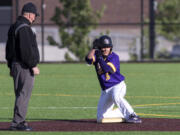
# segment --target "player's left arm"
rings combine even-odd
[[[112,74],[116,72],[116,68],[113,61],[110,61],[106,63],[102,57],[100,57],[99,56],[98,61],[101,67],[105,74],[106,73],[111,73]]]

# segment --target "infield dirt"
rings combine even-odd
[[[109,124],[111,123],[105,124],[101,124],[97,123],[95,119],[91,119],[73,120],[50,120],[32,121],[28,122],[29,124],[33,129],[33,131],[180,131],[180,119],[174,119],[156,118],[142,118],[143,123],[139,124],[119,123],[115,123]],[[0,122],[0,131],[7,131],[10,125],[10,123],[8,122]]]

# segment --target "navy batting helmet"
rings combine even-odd
[[[110,47],[112,48],[113,46],[112,41],[110,37],[106,35],[104,35],[99,38],[99,43],[101,48]]]

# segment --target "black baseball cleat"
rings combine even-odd
[[[131,123],[142,123],[142,120],[139,118],[140,117],[134,114],[131,114],[127,120],[124,122]]]
[[[28,124],[23,122],[21,123],[16,126],[10,126],[9,130],[14,131],[32,131],[32,128],[27,125]]]

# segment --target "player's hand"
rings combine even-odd
[[[97,39],[96,38],[93,42],[93,49],[99,49],[99,40]]]
[[[39,75],[40,73],[40,71],[38,67],[33,67],[32,70],[34,75]]]
[[[98,60],[102,58],[102,54],[100,50],[96,50],[95,54],[97,59]]]

